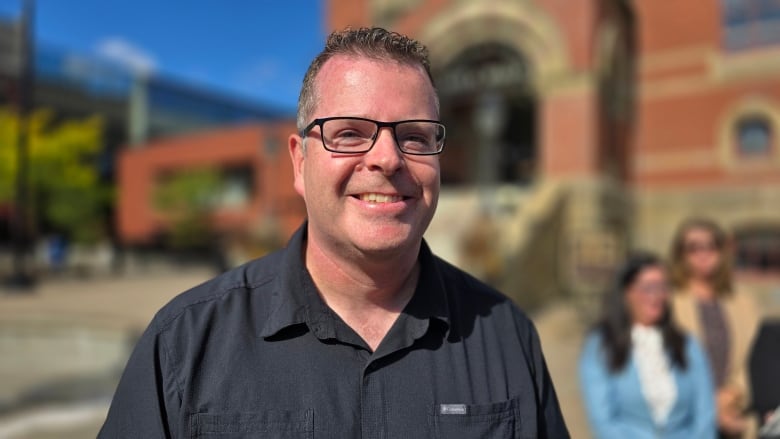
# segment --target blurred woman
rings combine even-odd
[[[719,433],[721,437],[745,437],[750,424],[744,413],[749,401],[746,371],[747,356],[759,321],[759,313],[750,297],[733,289],[726,233],[715,222],[700,217],[683,221],[676,234],[671,249],[672,279],[675,290],[673,304],[678,324],[697,338],[705,349],[713,375],[716,394]]]
[[[688,337],[673,324],[669,302],[670,288],[667,273],[659,259],[652,255],[643,253],[631,256],[618,274],[613,290],[606,295],[603,316],[586,340],[580,362],[579,373],[586,411],[594,436],[600,439],[685,438],[709,439],[716,436],[716,425],[712,381],[706,358],[698,343],[692,337]]]

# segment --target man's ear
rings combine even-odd
[[[305,163],[305,148],[303,144],[303,140],[300,135],[296,134],[289,135],[288,144],[288,148],[293,167],[294,177],[294,188],[305,200],[305,188],[303,175]]]

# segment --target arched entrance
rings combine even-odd
[[[465,49],[444,67],[436,70],[434,74],[441,101],[441,117],[448,130],[446,153],[441,157],[442,181],[444,185],[477,184],[488,186],[499,184],[526,184],[531,182],[536,171],[537,145],[535,98],[531,89],[530,69],[525,58],[513,48],[499,42],[485,42]]]

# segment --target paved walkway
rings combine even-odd
[[[0,289],[0,439],[62,438],[69,439],[95,437],[106,413],[110,396],[135,338],[146,326],[156,311],[177,294],[211,277],[213,273],[205,269],[177,271],[156,269],[145,273],[116,277],[100,277],[85,279],[68,277],[47,279],[31,292],[22,292]]]
[[[7,290],[0,290],[0,439],[62,438],[67,439],[94,437],[105,416],[110,390],[114,388],[118,372],[123,366],[133,339],[148,323],[156,311],[175,295],[211,277],[214,273],[204,269],[185,271],[156,271],[139,275],[85,279],[48,279],[31,294],[8,294]],[[534,318],[540,333],[548,363],[573,438],[587,437],[577,386],[575,368],[583,331],[580,321],[572,307],[560,305],[537,314]],[[29,406],[2,414],[3,400],[13,403],[14,398],[27,401]]]

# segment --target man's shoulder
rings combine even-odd
[[[526,326],[533,327],[533,323],[523,310],[503,292],[439,257],[434,256],[435,265],[450,299],[456,301],[461,309],[469,309],[475,311],[490,311],[486,316],[490,318],[510,318],[516,323]]]
[[[279,250],[229,270],[212,278],[177,295],[157,312],[151,324],[161,331],[188,310],[207,307],[216,304],[228,298],[240,300],[248,300],[247,293],[272,284],[280,272],[283,256],[285,250]]]
[[[508,297],[500,291],[484,282],[462,269],[439,257],[434,255],[434,262],[438,272],[446,288],[455,290],[461,294],[465,294],[472,297],[484,297],[492,299],[499,302],[509,301]]]

